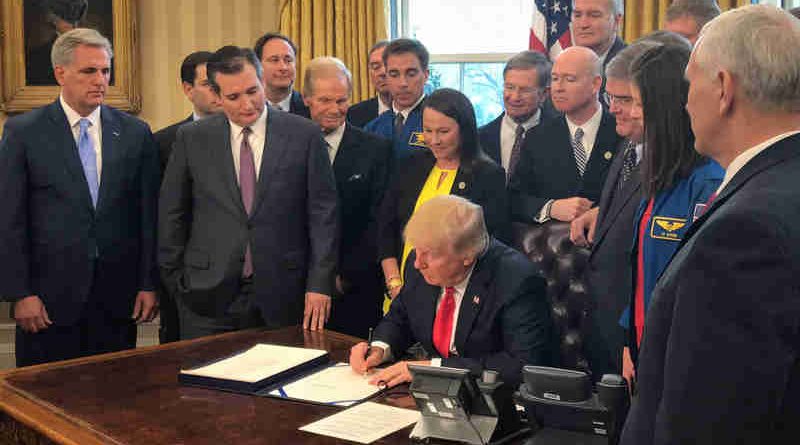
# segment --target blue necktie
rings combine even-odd
[[[93,205],[95,208],[97,204],[99,185],[96,158],[96,154],[93,142],[88,132],[88,127],[92,124],[87,118],[81,118],[79,122],[80,128],[78,143],[78,150],[82,165],[89,189]]]

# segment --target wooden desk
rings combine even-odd
[[[0,374],[0,443],[70,444],[83,445],[106,444],[277,444],[329,444],[343,441],[298,431],[298,427],[334,413],[342,408],[323,406],[181,386],[177,381],[178,370],[240,350],[259,342],[324,349],[330,351],[334,360],[347,361],[349,349],[358,339],[329,331],[316,333],[296,327],[273,331],[247,331],[7,371]],[[377,401],[412,409],[415,404],[409,395],[398,395],[394,389],[394,395],[380,396]],[[377,442],[381,444],[407,444],[410,427]]]

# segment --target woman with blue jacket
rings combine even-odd
[[[632,62],[631,70],[634,86],[631,92],[634,102],[631,117],[643,119],[644,141],[640,170],[642,177],[642,200],[637,213],[631,261],[633,269],[634,291],[630,303],[620,322],[628,331],[628,346],[623,349],[623,376],[631,383],[635,377],[635,361],[643,333],[646,312],[652,291],[659,277],[674,253],[688,227],[703,211],[724,177],[724,170],[714,161],[700,156],[694,149],[694,138],[686,108],[689,84],[683,75],[690,56],[689,48],[675,45],[658,45],[646,51]]]

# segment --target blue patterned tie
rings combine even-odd
[[[92,200],[93,206],[96,207],[97,203],[99,187],[98,174],[96,155],[93,142],[88,132],[88,127],[92,124],[87,118],[81,118],[79,122],[80,128],[78,143],[78,150],[82,165],[89,189]]]

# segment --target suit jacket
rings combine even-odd
[[[653,292],[647,314],[637,370],[639,393],[628,416],[621,440],[623,444],[654,444],[701,443],[705,444],[756,443],[784,444],[796,443],[800,433],[800,293],[796,278],[800,269],[800,227],[800,197],[797,193],[796,179],[800,171],[800,135],[795,135],[777,142],[756,156],[736,173],[705,213],[691,225]]]
[[[289,112],[306,118],[310,119],[310,113],[309,109],[305,104],[302,95],[298,92],[292,89],[290,104],[290,108]]]
[[[193,115],[191,115],[183,120],[160,130],[153,135],[159,147],[160,160],[161,164],[161,171],[162,175],[166,168],[167,163],[172,150],[172,146],[176,138],[178,129],[185,124],[193,121]]]
[[[196,314],[213,316],[222,314],[237,295],[247,243],[251,246],[255,300],[268,326],[298,324],[304,307],[304,292],[311,291],[331,295],[337,248],[337,201],[334,178],[318,127],[308,120],[270,108],[267,114],[266,139],[252,212],[248,218],[242,202],[232,157],[229,122],[224,115],[214,116],[180,127],[162,186],[159,207],[159,261],[166,284],[174,294],[179,291],[183,300]]]
[[[638,166],[621,190],[618,187],[624,159],[624,148],[627,141],[623,141],[612,162],[599,201],[599,210],[594,239],[584,276],[588,292],[592,300],[591,331],[586,337],[586,352],[593,375],[597,379],[608,373],[620,374],[621,370],[621,351],[625,343],[625,334],[618,322],[620,314],[624,311],[632,294],[633,278],[629,261],[631,257],[631,240],[635,232],[635,214],[641,198],[641,183]]]
[[[418,150],[400,162],[382,202],[378,219],[378,261],[392,257],[400,259],[403,247],[402,232],[413,213],[416,202],[431,170],[435,164],[435,156],[428,150]],[[452,189],[451,194],[466,198],[483,207],[484,217],[489,234],[506,241],[510,236],[510,226],[507,195],[505,187],[505,174],[502,168],[487,159],[475,160],[473,165],[461,165],[457,172]]]
[[[492,121],[485,125],[479,129],[479,138],[481,147],[486,154],[499,165],[502,166],[501,151],[501,130],[503,118],[505,117],[505,111]],[[557,112],[551,108],[543,107],[541,110],[539,125],[549,120],[558,116]]]
[[[552,362],[552,321],[545,291],[545,281],[537,273],[532,263],[520,253],[493,239],[486,253],[477,260],[461,303],[455,332],[454,347],[456,352],[441,361],[442,366],[468,369],[477,376],[485,369],[498,370],[504,382],[513,386],[520,384],[522,367],[527,364],[550,366]],[[406,282],[387,314],[374,330],[374,339],[387,343],[395,354],[403,351],[418,341],[429,356],[439,356],[432,342],[433,326],[442,287],[429,285],[415,267],[408,267],[406,274]],[[413,251],[408,260],[413,263],[415,255]]]
[[[391,156],[391,142],[347,124],[333,164],[333,168],[339,199],[339,206],[341,221],[341,247],[339,253],[339,272],[350,281],[355,280],[368,264],[376,264],[375,227],[376,215],[386,187]]]
[[[3,247],[0,257],[4,265],[0,270],[0,294],[15,301],[30,295],[39,295],[55,325],[71,325],[81,316],[83,304],[91,293],[108,297],[102,302],[111,317],[128,318],[132,312],[135,296],[139,290],[153,290],[157,272],[155,258],[155,232],[159,173],[157,147],[148,126],[143,122],[108,106],[101,106],[100,115],[102,126],[102,168],[97,206],[93,206],[74,137],[60,101],[7,120],[0,145],[0,195],[4,208],[0,215],[0,243]]]
[[[580,196],[595,202],[599,199],[612,158],[621,140],[615,129],[615,121],[612,115],[604,110],[594,145],[582,178],[579,174],[572,149],[570,132],[564,116],[549,121],[533,128],[527,132],[519,163],[509,183],[509,192],[511,197],[512,215],[515,220],[532,223],[548,200]]]
[[[369,122],[375,119],[378,115],[379,104],[377,96],[355,104],[348,109],[347,118],[348,122],[357,127],[362,128]]]

